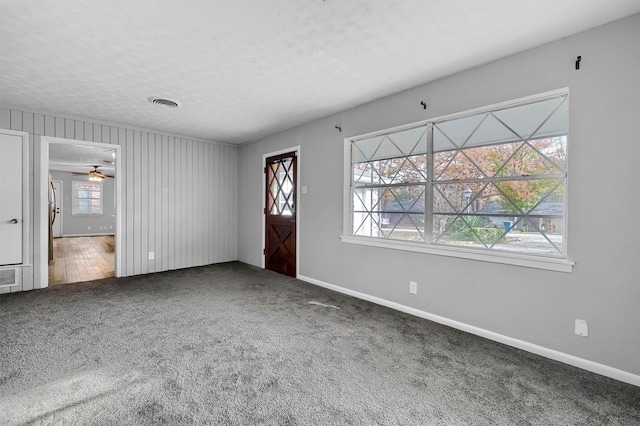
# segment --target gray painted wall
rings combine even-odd
[[[115,190],[114,179],[106,178],[102,180],[103,204],[103,214],[94,216],[72,215],[72,181],[89,181],[88,176],[77,176],[69,172],[50,170],[53,179],[62,181],[62,200],[56,200],[61,207],[62,227],[62,236],[113,234],[115,229],[115,213],[116,213],[114,196]]]
[[[301,144],[302,155],[299,182],[309,190],[299,202],[300,275],[356,291],[635,374],[640,374],[640,307],[640,277],[637,264],[640,253],[640,196],[637,173],[640,150],[640,91],[638,41],[640,37],[640,14],[449,77],[269,137],[240,149],[240,238],[238,251],[240,260],[257,266],[261,265],[262,193],[262,154]],[[570,87],[569,191],[568,254],[576,264],[571,274],[342,243],[343,169],[343,138],[562,88]],[[587,339],[573,334],[575,318],[588,320],[591,334]],[[418,281],[418,295],[408,294],[408,280]],[[577,55],[582,55],[582,68],[576,72],[574,62]],[[419,105],[422,99],[430,106],[425,110]],[[342,133],[336,132],[335,125],[342,126]]]
[[[238,259],[237,250],[238,210],[237,147],[165,134],[153,131],[14,108],[1,107],[0,112],[0,127],[28,132],[30,136],[30,172],[33,177],[35,160],[34,152],[35,134],[86,141],[121,145],[123,187],[122,200],[123,212],[122,269],[125,276],[176,269],[234,260]],[[34,289],[34,269],[30,266],[23,269],[23,281],[21,287],[0,288],[0,293]],[[30,180],[30,223],[34,224],[34,181]],[[34,229],[32,224],[29,264],[34,265]],[[148,260],[148,251],[154,251],[156,260]]]

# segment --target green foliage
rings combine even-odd
[[[460,218],[455,221],[452,226],[452,231],[455,232],[461,231],[469,227],[476,228],[481,228],[486,227],[490,225],[490,221],[484,217],[480,216],[465,216],[466,222]]]
[[[499,228],[489,227],[490,223],[486,218],[479,216],[466,217],[466,223],[461,218],[455,221],[451,229],[450,239],[457,241],[472,241],[478,243],[492,244],[505,242],[506,238],[503,230]]]

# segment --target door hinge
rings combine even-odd
[[[267,172],[267,167],[264,167],[263,172],[264,173],[266,174]]]
[[[266,255],[266,249],[263,249],[263,255]]]

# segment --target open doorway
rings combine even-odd
[[[116,153],[112,146],[84,145],[51,142],[49,146],[49,171],[52,195],[50,199],[51,226],[49,234],[49,264],[48,269],[49,285],[65,284],[95,280],[114,276],[115,188],[115,163]]]
[[[93,280],[107,277],[120,276],[118,265],[120,193],[119,174],[119,159],[120,147],[116,145],[80,141],[49,137],[41,137],[40,150],[40,181],[41,189],[40,206],[37,210],[41,216],[39,222],[40,259],[38,263],[41,269],[40,287]]]

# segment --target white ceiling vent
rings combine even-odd
[[[181,105],[180,102],[167,99],[164,98],[154,97],[153,96],[148,98],[149,102],[154,104],[171,108],[177,108]]]

